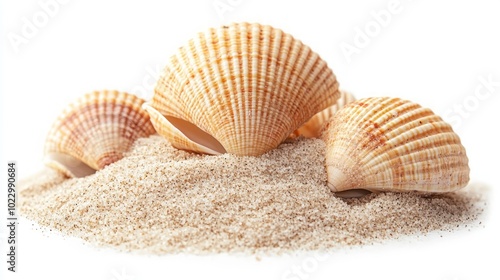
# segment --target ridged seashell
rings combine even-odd
[[[46,164],[62,172],[69,177],[81,177],[89,175],[109,164],[121,159],[124,154],[138,137],[145,137],[155,133],[154,128],[151,123],[148,115],[141,107],[144,102],[142,99],[127,93],[115,91],[96,91],[85,95],[72,104],[61,114],[53,125],[48,135],[45,145]]]
[[[451,192],[466,186],[469,180],[468,158],[457,134],[453,132],[452,127],[430,110],[410,101],[387,97],[385,98],[366,98],[357,101],[337,112],[327,124],[322,138],[327,144],[326,161],[328,184],[333,192],[361,189],[372,191],[384,191]],[[352,194],[347,192],[346,197]]]
[[[356,99],[353,95],[348,92],[340,90],[340,97],[335,104],[327,108],[320,112],[315,115],[304,124],[293,132],[293,137],[303,136],[307,138],[319,138],[321,135],[322,129],[325,124],[336,112],[344,107],[349,104],[355,101]]]
[[[151,115],[153,124],[158,132],[170,141],[176,148],[211,154],[230,153],[238,155],[260,155],[276,147],[296,129],[314,115],[335,103],[339,96],[337,81],[333,73],[322,59],[308,47],[298,40],[278,29],[265,25],[242,23],[217,28],[213,28],[204,33],[200,33],[179,50],[170,60],[156,86],[152,101],[145,107]]]

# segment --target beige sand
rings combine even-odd
[[[433,196],[394,193],[372,194],[360,199],[343,199],[335,197],[326,186],[326,175],[323,164],[325,146],[321,140],[301,139],[282,144],[279,148],[260,157],[238,157],[230,155],[210,156],[192,154],[172,148],[162,137],[154,136],[137,141],[129,154],[123,159],[88,177],[66,180],[55,172],[48,170],[23,182],[21,210],[23,215],[45,227],[56,229],[66,234],[79,237],[95,245],[116,247],[125,250],[158,253],[191,252],[196,253],[219,252],[242,252],[281,253],[293,250],[328,249],[348,245],[361,245],[409,234],[423,234],[435,230],[451,230],[479,223],[477,219],[484,204],[476,193],[463,191],[452,194]]]

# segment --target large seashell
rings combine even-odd
[[[468,158],[457,134],[453,132],[452,127],[430,110],[410,101],[387,97],[385,98],[367,98],[359,100],[338,111],[326,125],[323,138],[327,145],[326,164],[329,186],[333,192],[361,189],[372,191],[387,191],[448,192],[457,190],[467,185],[469,178]],[[346,192],[345,196],[351,196],[353,192]]]
[[[335,104],[331,106],[316,114],[304,124],[296,130],[294,132],[292,136],[294,137],[303,136],[307,138],[319,138],[321,135],[322,129],[325,124],[336,112],[344,107],[349,104],[355,101],[356,99],[351,93],[340,90],[340,97]]]
[[[151,115],[153,124],[158,132],[170,141],[173,146],[182,149],[211,154],[228,153],[239,155],[259,155],[276,147],[296,129],[315,114],[335,103],[339,96],[337,81],[333,73],[322,59],[308,47],[298,40],[278,29],[266,25],[238,23],[218,28],[213,28],[204,33],[200,33],[179,50],[170,60],[156,86],[152,101],[144,106]]]
[[[115,91],[96,91],[85,95],[67,108],[59,117],[50,130],[45,145],[45,152],[48,165],[62,172],[69,177],[81,177],[89,175],[102,168],[122,158],[124,152],[126,152],[137,138],[149,136],[155,132],[148,115],[141,107],[144,102],[142,99],[127,93]]]

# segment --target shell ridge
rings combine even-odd
[[[406,143],[400,143],[400,145],[396,145],[390,144],[386,145],[388,149],[377,151],[373,151],[373,153],[365,157],[369,159],[369,160],[365,162],[366,166],[370,168],[377,168],[379,164],[383,163],[384,158],[385,154],[391,158],[400,157],[411,154],[416,152],[430,148],[437,148],[441,146],[448,145],[462,145],[454,133],[448,133],[445,135],[441,134],[433,135],[426,137],[421,138],[417,138],[410,142]],[[451,142],[449,141],[449,137],[450,138],[456,141]],[[409,147],[413,148],[410,150],[407,148]],[[416,144],[421,141],[423,143]]]
[[[228,152],[239,155],[259,155],[277,146],[295,129],[316,113],[323,109],[321,105],[332,103],[338,96],[338,86],[335,76],[322,60],[306,46],[288,34],[267,25],[240,23],[212,29],[192,40],[178,51],[169,62],[155,90],[152,106],[164,116],[178,118],[189,122],[215,138]],[[166,133],[164,137],[171,140],[172,134]],[[316,81],[324,81],[326,85],[317,85]],[[213,67],[206,67],[207,63],[216,65]],[[178,137],[176,141],[187,142]],[[328,85],[336,85],[332,90]],[[159,122],[163,119],[153,119]]]
[[[211,110],[207,110],[206,114],[203,114],[203,121],[199,123],[207,125],[202,129],[213,132],[212,136],[216,138],[225,147],[231,146],[233,143],[224,143],[225,136],[221,132],[226,131],[222,128],[225,126],[225,119],[232,114],[235,118],[234,110],[230,106],[226,106],[229,102],[231,95],[234,91],[232,87],[231,72],[229,68],[230,64],[228,63],[229,57],[227,54],[230,48],[227,43],[231,40],[227,38],[227,33],[225,29],[212,29],[212,38],[215,38],[216,42],[206,46],[210,50],[209,57],[206,57],[207,63],[210,63],[211,67],[209,67],[209,76],[205,76],[205,82],[211,90],[210,93],[211,96],[207,96],[206,103],[211,105],[204,105]],[[210,109],[218,107],[224,108],[223,112],[227,112],[227,114],[220,114],[220,111]],[[195,105],[191,108],[203,108],[203,106]],[[216,51],[214,48],[221,50],[218,57]],[[217,61],[213,61],[212,57],[217,57]],[[209,79],[209,77],[216,77],[213,79]],[[205,55],[202,51],[200,55]],[[208,90],[206,85],[204,90]],[[202,114],[201,110],[197,113]]]
[[[406,130],[408,130],[413,129],[412,122],[408,122],[408,116],[414,116],[416,119],[419,115],[415,115],[415,111],[423,107],[415,103],[408,102],[402,103],[404,101],[398,99],[389,98],[385,100],[390,103],[393,106],[386,106],[383,101],[379,106],[382,106],[383,110],[378,110],[376,113],[369,117],[370,120],[366,122],[374,131],[376,127],[377,134],[384,134],[384,138],[376,137],[375,139],[379,139],[379,146],[373,147],[378,149],[379,152],[383,152],[390,147],[384,145],[389,138],[395,140],[393,134],[397,132],[400,132],[397,137],[403,137],[407,136]],[[371,143],[374,139],[372,133],[369,136],[364,138],[360,145],[372,147]],[[364,149],[364,152],[358,155],[363,158],[366,157],[373,153],[374,150]],[[374,112],[377,107],[377,104],[373,104]],[[398,129],[402,125],[406,129],[404,130]],[[392,126],[389,130],[390,124]],[[392,130],[394,133],[390,134]],[[401,138],[397,138],[398,141]]]
[[[393,115],[388,113],[392,111],[399,107],[401,100],[398,98],[383,97],[385,98],[381,98],[380,102],[375,102],[368,98],[367,98],[359,103],[367,105],[364,108],[362,104],[362,106],[357,109],[365,114],[360,115],[360,119],[353,119],[353,122],[359,122],[362,120],[366,120],[362,122],[366,122],[367,119],[371,119],[371,122],[374,123],[378,121],[377,123],[386,118],[390,118],[388,117]]]
[[[292,137],[297,137],[301,135],[308,138],[319,138],[324,130],[327,124],[335,113],[347,105],[355,100],[353,95],[345,91],[339,91],[339,97],[336,102],[336,103],[329,107],[316,114],[308,120],[299,128],[293,132]]]
[[[70,176],[84,174],[72,167],[86,169],[82,164],[84,164],[94,170],[98,170],[122,157],[124,152],[132,145],[135,139],[153,134],[155,130],[149,120],[149,116],[144,112],[138,113],[144,100],[124,92],[104,90],[87,93],[69,105],[55,121],[48,133],[45,146],[45,154],[48,159],[47,164]],[[137,129],[137,122],[145,124],[141,129]],[[136,117],[140,120],[132,122]],[[83,163],[78,164],[75,159]],[[64,168],[64,164],[71,165]],[[130,125],[134,129],[129,129]],[[56,161],[59,163],[49,163]]]
[[[311,91],[315,91],[326,92],[331,97],[323,101],[315,100],[311,100],[311,102],[317,102],[319,108],[322,109],[317,112],[315,114],[329,107],[336,105],[338,100],[341,96],[341,92],[339,90],[339,86],[338,81],[334,78],[333,82],[330,76],[329,75],[325,75],[322,79],[312,84],[317,85],[312,87]],[[327,67],[323,70],[326,71],[332,71]],[[335,77],[333,72],[331,72],[331,76]],[[305,103],[308,104],[310,103]]]
[[[408,120],[402,121],[396,121],[394,120],[387,123],[382,126],[383,130],[387,131],[388,138],[393,138],[409,130],[422,125],[426,124],[439,125],[443,131],[448,131],[452,129],[449,125],[443,126],[442,119],[437,116],[433,114],[428,110],[419,110],[414,111],[413,117],[414,116],[413,120],[407,121]]]
[[[256,99],[254,104],[256,109],[259,113],[258,121],[251,125],[255,125],[259,131],[258,133],[262,135],[266,132],[266,126],[263,122],[264,119],[260,113],[265,106],[272,106],[272,99],[278,98],[273,96],[274,94],[280,95],[280,93],[266,90],[268,86],[268,81],[264,76],[258,79],[260,84],[259,89],[260,92],[267,92],[271,94],[265,94],[265,98],[259,98],[255,96]],[[264,73],[266,74],[271,73],[269,69],[270,64],[274,63],[271,59],[271,63],[267,63],[271,58],[269,54],[270,53],[271,35],[272,30],[271,30],[270,26],[265,26],[261,28],[260,42],[259,45],[259,57],[262,57],[262,59],[258,59],[259,67],[259,73]],[[274,139],[270,142],[282,142],[282,139]],[[280,118],[276,115],[272,118],[279,122]],[[273,138],[274,134],[269,137]],[[265,141],[262,145],[266,145]]]
[[[179,99],[183,102],[179,104],[183,109],[184,115],[174,115],[167,112],[162,112],[162,114],[184,119],[190,122],[199,122],[199,126],[204,126],[205,124],[205,116],[196,110],[188,110],[189,108],[202,106],[196,104],[208,103],[205,106],[212,106],[207,95],[212,95],[215,93],[206,90],[207,86],[206,76],[213,72],[218,71],[217,65],[209,66],[209,58],[205,56],[205,48],[210,53],[212,50],[208,48],[209,42],[213,41],[213,37],[210,37],[211,29],[205,33],[198,33],[198,35],[190,41],[188,45],[189,47],[183,55],[183,59],[184,63],[179,65],[186,71],[183,84],[188,84],[189,86],[181,89],[182,95],[179,93]],[[188,93],[197,91],[204,92],[201,98],[193,100],[189,99]],[[191,72],[195,74],[195,78],[193,80]],[[213,84],[209,88],[214,89]],[[194,57],[195,52],[198,56]],[[201,129],[207,129],[206,126]]]
[[[404,165],[399,167],[400,171],[399,173],[401,177],[393,177],[390,179],[383,179],[383,177],[377,180],[377,184],[369,185],[373,188],[382,188],[388,185],[388,181],[396,189],[402,191],[409,186],[417,186],[422,190],[428,190],[439,187],[439,192],[445,192],[450,191],[452,187],[456,186],[456,180],[468,180],[468,170],[464,170],[461,172],[453,172],[449,171],[456,168],[460,170],[464,163],[457,155],[444,155],[437,165],[433,159],[429,159],[424,161],[413,162],[409,162]],[[369,176],[374,174],[372,172],[366,175]],[[439,174],[437,176],[431,174]]]
[[[361,157],[375,158],[373,154],[385,152],[388,150],[396,148],[398,143],[402,145],[409,145],[416,141],[426,137],[423,133],[426,132],[432,132],[441,133],[451,131],[451,127],[447,124],[443,122],[435,122],[436,118],[432,118],[432,116],[425,116],[422,118],[417,119],[408,122],[406,118],[399,118],[403,121],[393,122],[395,128],[389,129],[384,125],[378,130],[385,133],[386,140],[384,141],[385,145],[376,148],[378,150],[365,150],[365,152],[360,154]],[[359,144],[365,145],[373,139],[367,138]],[[422,119],[427,119],[432,122],[427,123],[423,123]],[[419,127],[418,131],[414,130]]]
[[[333,72],[329,75],[324,75],[325,72],[330,71],[328,67],[322,68],[316,65],[312,67],[315,69],[322,69],[315,72],[315,76],[309,84],[305,85],[306,89],[305,94],[309,97],[305,104],[315,104],[314,106],[318,108],[319,111],[313,112],[313,116],[329,107],[334,105],[340,97],[340,93],[338,90],[338,84],[335,78],[332,82],[331,76],[335,77]],[[319,91],[323,91],[330,97],[323,100],[315,99],[313,93]],[[299,126],[308,121],[308,115],[303,115],[303,121],[299,125]],[[320,74],[323,73],[323,75]]]
[[[233,119],[237,120],[240,116],[237,116],[238,109],[231,101],[230,95],[233,91],[235,95],[240,95],[244,94],[245,90],[242,86],[244,80],[242,71],[240,69],[244,63],[242,58],[243,54],[240,59],[240,54],[246,53],[248,51],[243,49],[245,43],[239,43],[238,39],[235,35],[235,32],[231,32],[227,31],[225,37],[229,39],[225,41],[226,47],[230,52],[231,58],[229,65],[229,70],[226,74],[231,82],[230,85],[230,89],[228,93],[224,98],[224,103],[227,108],[227,112],[222,116],[224,124],[229,119]],[[240,30],[241,34],[246,34],[246,30],[245,26],[240,26]],[[239,134],[242,132],[240,127],[235,127],[235,133]],[[245,35],[240,37],[246,39]]]
[[[395,150],[391,153],[386,153],[384,157],[375,159],[371,161],[366,164],[367,166],[366,170],[371,174],[375,174],[378,170],[382,170],[385,168],[383,165],[390,161],[392,166],[402,168],[405,166],[411,167],[415,164],[423,162],[429,162],[436,163],[436,161],[441,162],[441,159],[448,157],[454,157],[461,156],[461,152],[464,148],[459,144],[448,144],[444,143],[439,146],[433,146],[432,148],[444,153],[441,155],[433,153],[429,153],[427,149],[417,149],[408,151],[404,151],[404,146],[399,148]]]
[[[333,191],[339,191],[358,188],[367,189],[371,191],[408,191],[431,192],[445,192],[457,190],[467,185],[470,171],[465,149],[461,143],[460,139],[450,126],[430,110],[421,108],[418,104],[394,98],[370,98],[356,101],[353,105],[346,106],[333,115],[326,128],[323,138],[327,143],[326,161],[328,180]]]
[[[301,67],[300,70],[295,68],[292,71],[290,86],[299,95],[304,96],[301,104],[295,103],[290,106],[294,115],[298,115],[301,122],[294,127],[292,131],[296,129],[306,121],[308,117],[309,113],[302,109],[304,104],[310,104],[312,95],[304,85],[310,85],[308,79],[312,76],[317,73],[313,68],[314,62],[311,58],[312,54],[310,49],[301,44],[299,45],[300,51],[298,58],[298,62],[297,68]],[[314,100],[311,102],[318,102],[318,100]],[[320,112],[313,112],[312,115],[316,114],[316,113]],[[325,108],[321,108],[322,111]]]

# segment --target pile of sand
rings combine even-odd
[[[326,174],[324,166],[325,143],[316,139],[298,139],[282,144],[279,148],[259,157],[240,157],[227,154],[216,156],[199,155],[173,149],[162,137],[152,136],[137,141],[125,158],[88,177],[67,180],[54,171],[48,170],[25,181],[22,185],[21,214],[45,227],[56,229],[65,234],[79,237],[93,244],[120,248],[126,250],[156,253],[191,252],[195,253],[218,252],[257,252],[278,253],[293,250],[326,249],[349,245],[365,244],[409,234],[424,233],[435,230],[450,230],[465,226],[477,220],[484,204],[476,193],[465,191],[444,195],[424,196],[415,194],[388,193],[374,194],[358,199],[343,199],[335,197],[326,186]]]

